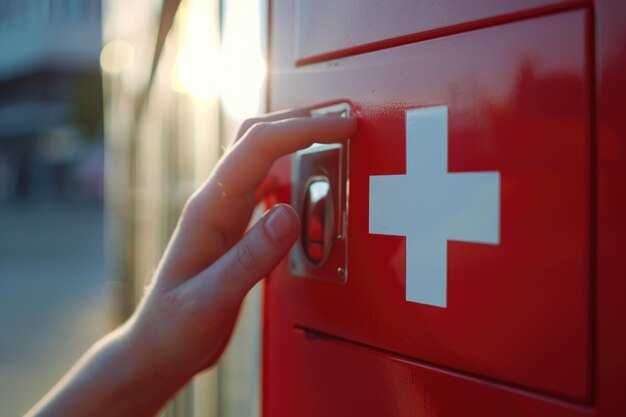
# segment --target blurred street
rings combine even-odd
[[[66,204],[48,202],[0,204],[0,416],[20,416],[41,397],[69,368],[94,341],[110,330],[109,309],[105,288],[103,245],[103,205],[97,202]]]

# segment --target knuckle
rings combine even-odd
[[[241,242],[237,249],[237,261],[239,265],[242,269],[247,271],[252,270],[258,269],[260,266],[258,255],[253,247],[250,243],[246,242]]]
[[[271,128],[271,123],[265,122],[257,122],[252,125],[248,131],[250,137],[252,137],[261,138],[266,136]]]
[[[271,146],[272,140],[272,136],[276,133],[275,130],[276,126],[270,122],[261,122],[255,124],[251,129],[248,143],[249,149],[252,150],[260,156],[269,157],[273,157],[273,147]]]
[[[260,122],[261,122],[261,119],[257,118],[248,118],[250,119],[246,119],[242,124],[241,129],[244,133],[248,131],[251,127]]]
[[[190,218],[195,217],[195,213],[198,211],[196,207],[198,206],[198,198],[193,195],[187,199],[182,208],[180,217],[181,221],[185,221]]]
[[[249,130],[253,125],[259,121],[259,119],[255,118],[251,118],[243,121],[240,126],[236,135],[235,140],[236,141],[238,140],[246,134],[247,134]]]
[[[198,215],[202,213],[204,204],[202,196],[200,192],[196,192],[189,197],[188,197],[183,206],[181,213],[181,218],[183,221],[191,219],[195,219]]]

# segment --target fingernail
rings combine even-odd
[[[291,218],[284,207],[277,207],[270,212],[269,216],[265,222],[264,227],[269,236],[275,241],[280,243],[286,240],[290,237],[293,227]]]

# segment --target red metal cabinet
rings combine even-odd
[[[610,36],[625,38],[610,10],[623,10],[619,3],[562,3],[562,8],[526,9],[520,4],[520,14],[483,22],[481,27],[452,30],[410,43],[391,38],[385,48],[341,50],[341,59],[325,61],[333,54],[305,61],[290,48],[303,40],[289,34],[294,29],[292,1],[273,2],[272,70],[269,97],[272,110],[340,100],[349,101],[361,125],[350,145],[347,282],[295,278],[284,262],[272,274],[266,285],[263,397],[265,415],[407,415],[410,410],[425,415],[587,415],[601,409],[604,415],[618,415],[626,408],[616,401],[617,381],[624,381],[624,335],[599,320],[625,314],[622,296],[610,292],[620,285],[617,253],[625,252],[603,242],[624,228],[613,207],[624,201],[617,196],[616,185],[625,179],[624,128],[614,120],[602,135],[602,113],[597,113],[596,102],[603,103],[607,119],[618,99],[597,72],[601,68],[626,68],[616,40],[596,69],[596,34],[604,21],[612,21]],[[450,173],[499,172],[499,233],[497,245],[447,240],[446,308],[407,301],[407,259],[411,257],[404,237],[371,233],[371,176],[407,175],[407,111],[445,105],[447,112],[447,168]],[[290,166],[287,158],[273,168],[274,202],[291,200]],[[613,220],[600,222],[605,234],[597,234],[598,210]],[[598,404],[603,380],[607,401]],[[416,23],[415,34],[423,29]],[[608,301],[603,309],[602,294]]]

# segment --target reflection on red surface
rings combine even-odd
[[[265,407],[267,415],[405,415],[415,409],[426,415],[588,415],[590,409],[573,404],[595,404],[593,367],[594,241],[593,107],[587,10],[577,10],[413,44],[273,75],[271,101],[274,109],[299,106],[341,98],[349,99],[360,120],[359,135],[351,141],[350,167],[349,280],[343,285],[290,277],[286,265],[279,266],[268,283],[266,312]],[[449,171],[501,171],[501,245],[495,246],[448,242],[448,308],[442,309],[405,302],[405,246],[403,237],[369,235],[368,226],[369,175],[405,174],[404,110],[441,104],[449,105]],[[624,136],[626,119],[618,103],[626,93],[621,75],[626,61],[625,53],[607,58],[607,66],[616,69],[610,84],[605,73],[600,104],[598,156],[599,238],[598,268],[599,300],[612,300],[611,307],[599,308],[600,315],[612,318],[611,324],[601,324],[601,343],[617,342],[598,377],[612,376],[613,386],[624,379],[624,337],[616,335],[615,324],[624,313],[624,300],[614,292],[624,282],[623,251],[625,193],[619,191],[626,181]],[[287,184],[276,195],[289,202]],[[290,171],[276,169],[272,176],[286,178]],[[610,416],[624,407],[609,404]],[[308,340],[295,328],[311,330]],[[610,50],[626,50],[623,42]],[[613,96],[609,85],[621,86]],[[281,393],[293,393],[287,400]]]

